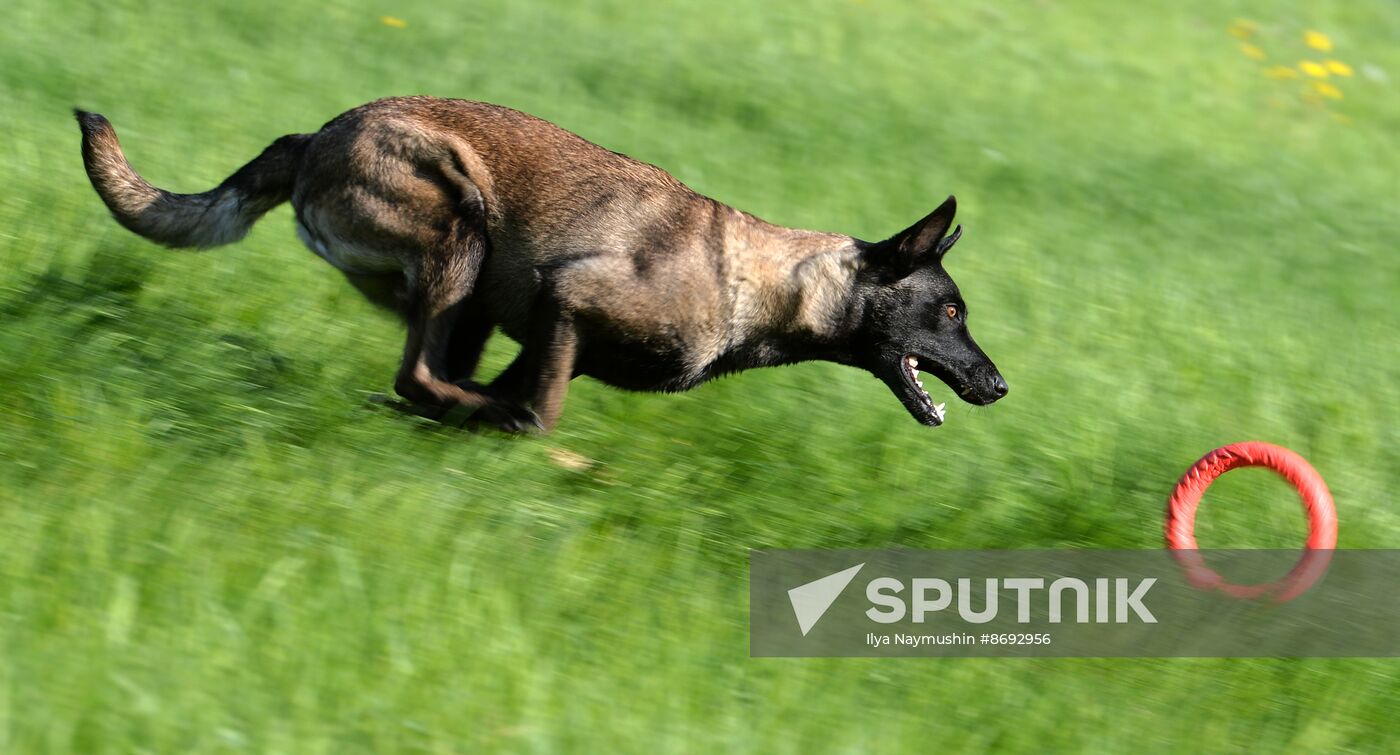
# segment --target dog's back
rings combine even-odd
[[[419,97],[383,99],[352,110],[326,124],[309,145],[293,199],[297,205],[338,184],[357,183],[376,192],[414,191],[432,212],[442,202],[456,199],[462,187],[454,174],[466,177],[481,194],[493,242],[499,246],[513,246],[525,239],[532,251],[565,253],[583,246],[594,252],[616,247],[646,233],[638,219],[650,216],[670,228],[705,210],[710,203],[659,168],[605,149],[537,117],[487,103]]]
[[[656,321],[658,312],[713,312],[721,286],[719,248],[700,255],[686,253],[715,246],[715,224],[724,222],[722,207],[692,191],[660,169],[607,150],[543,120],[510,109],[484,103],[409,97],[381,100],[345,113],[326,125],[309,143],[292,197],[309,246],[347,273],[377,273],[401,269],[443,229],[459,222],[462,204],[480,204],[490,245],[477,291],[508,332],[523,329],[525,310],[542,271],[571,268],[564,285],[578,290],[577,304],[582,311],[605,306],[635,326]],[[632,283],[638,276],[669,279],[674,285],[652,285],[644,298]],[[713,328],[714,324],[690,322],[682,329]],[[698,308],[695,296],[713,299]]]

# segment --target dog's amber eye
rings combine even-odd
[[[946,306],[946,313],[949,319],[957,319],[959,311],[957,306],[951,304]]]

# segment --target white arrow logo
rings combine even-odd
[[[865,564],[861,563],[855,566],[788,590],[789,598],[801,631],[804,637],[830,607]]]

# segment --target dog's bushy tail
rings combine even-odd
[[[303,155],[312,136],[305,134],[285,135],[212,190],[197,194],[176,194],[151,186],[127,162],[111,123],[99,114],[74,110],[83,133],[82,150],[85,167],[94,188],[120,224],[143,237],[171,247],[205,248],[231,243],[242,238],[260,216],[290,198]]]

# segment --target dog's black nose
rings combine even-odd
[[[997,374],[993,379],[992,386],[993,391],[998,398],[1004,397],[1009,391],[1009,387],[1001,375]]]

